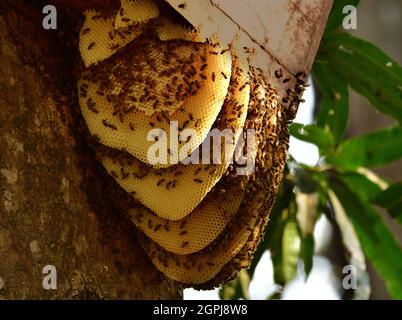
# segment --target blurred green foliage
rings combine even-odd
[[[251,267],[241,271],[238,278],[220,290],[221,299],[249,299],[248,287],[262,254],[269,249],[272,258],[275,282],[280,289],[295,277],[299,260],[304,261],[304,268],[307,278],[312,268],[314,249],[313,231],[316,222],[323,213],[338,228],[345,250],[345,259],[357,269],[357,287],[352,298],[359,299],[368,299],[370,295],[370,285],[366,267],[366,259],[370,261],[379,275],[384,281],[391,298],[402,299],[402,248],[379,214],[379,209],[383,208],[394,220],[402,224],[402,182],[389,181],[374,174],[370,169],[389,164],[402,157],[402,67],[374,45],[337,30],[344,17],[342,10],[345,5],[358,5],[358,0],[335,0],[324,37],[315,62],[312,73],[321,96],[318,107],[319,111],[314,123],[309,126],[295,123],[290,126],[290,134],[298,139],[312,143],[319,149],[320,159],[316,166],[308,166],[298,163],[291,158],[288,162],[284,180],[275,205],[272,211],[266,235],[255,254]],[[396,125],[345,140],[345,134],[348,124],[350,89],[365,97],[379,111],[395,119]],[[279,289],[273,296],[266,298],[281,298]]]

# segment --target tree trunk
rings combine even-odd
[[[180,285],[164,277],[151,263],[137,241],[135,228],[124,214],[127,197],[96,161],[86,139],[87,132],[78,108],[74,67],[78,55],[77,34],[81,20],[77,9],[83,9],[80,1],[58,0],[52,2],[59,6],[57,32],[42,29],[42,6],[29,4],[21,0],[0,1],[0,299],[179,299],[182,294]],[[208,15],[225,30],[240,29],[248,46],[256,49],[251,62],[262,69],[281,93],[295,84],[295,74],[299,71],[309,72],[318,47],[332,1],[295,0],[267,1],[193,1],[188,1],[185,17],[196,26],[198,16]],[[57,273],[57,289],[44,290],[43,281],[47,283],[49,271],[44,266],[55,266]],[[280,68],[292,78],[286,85],[277,80],[273,73]],[[191,6],[195,3],[201,4],[203,11],[195,11]],[[85,3],[101,3],[106,1],[93,0]],[[174,9],[177,1],[169,0]]]

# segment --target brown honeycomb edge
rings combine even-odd
[[[279,168],[278,173],[275,177],[269,189],[265,191],[267,195],[266,200],[258,211],[259,220],[257,222],[255,226],[258,232],[256,233],[251,233],[247,242],[236,256],[228,263],[221,270],[214,278],[205,283],[196,285],[182,284],[184,288],[191,287],[197,290],[210,290],[217,287],[220,287],[237,277],[238,272],[242,269],[249,268],[253,258],[253,255],[264,236],[269,218],[270,212],[273,206],[282,180],[287,154],[288,137],[287,136],[287,128],[282,132],[284,145],[278,153],[276,158]],[[252,201],[252,199],[247,199],[244,204],[247,205],[248,201]]]
[[[264,147],[264,152],[269,152],[272,156],[268,161],[271,165],[266,169],[267,159],[256,158],[256,172],[247,187],[251,191],[247,194],[239,210],[244,215],[250,215],[248,208],[255,207],[255,202],[259,202],[262,198],[266,201],[261,201],[255,210],[251,215],[257,215],[257,220],[253,227],[256,232],[251,233],[246,243],[238,254],[233,257],[230,262],[226,264],[216,276],[210,280],[201,284],[181,283],[184,288],[191,287],[198,290],[209,290],[223,285],[234,278],[241,269],[249,267],[254,253],[263,236],[269,218],[269,214],[276,198],[282,178],[286,161],[289,137],[286,119],[279,116],[280,120],[275,127],[269,134],[272,134],[278,138],[267,142]],[[206,248],[197,253],[202,255],[205,250],[212,250],[220,244],[236,227],[232,226],[238,222],[235,216],[219,237]],[[139,232],[138,235],[140,241],[146,251],[146,236]],[[283,104],[278,104],[278,115],[283,114],[284,108]]]
[[[269,219],[269,214],[275,201],[282,179],[287,156],[288,136],[288,131],[286,126],[283,126],[280,131],[278,148],[275,148],[273,163],[274,171],[267,177],[265,177],[266,187],[260,190],[259,194],[245,199],[242,206],[247,206],[255,200],[260,198],[259,195],[264,195],[266,200],[258,209],[258,219],[254,227],[259,232],[255,233],[251,233],[248,240],[239,253],[228,263],[221,270],[214,278],[205,283],[196,285],[182,284],[184,288],[191,287],[197,290],[209,290],[221,286],[234,279],[240,270],[250,266],[254,253],[262,239]],[[270,179],[272,179],[270,184],[269,181]],[[264,179],[263,175],[261,178]]]
[[[262,187],[257,193],[249,193],[244,200],[240,209],[243,215],[249,215],[247,208],[252,206],[253,202],[262,198],[266,199],[256,208],[258,218],[253,227],[256,232],[251,233],[246,243],[238,254],[233,257],[230,262],[226,264],[216,276],[210,280],[201,284],[181,283],[183,288],[187,288],[191,287],[197,290],[209,290],[223,285],[235,278],[238,272],[244,268],[248,268],[252,260],[253,254],[257,248],[263,237],[268,220],[270,211],[274,203],[282,179],[287,153],[288,137],[286,125],[281,132],[279,142],[274,154],[273,165],[268,176],[261,175],[260,177],[256,177],[255,181],[262,181]],[[220,245],[223,239],[229,235],[238,221],[237,217],[235,217],[228,225],[218,238],[213,241],[208,247],[195,254],[196,255],[202,254],[207,250],[212,250]],[[138,230],[138,237],[145,250],[147,245],[147,237]],[[253,188],[254,183],[249,183],[248,188]]]

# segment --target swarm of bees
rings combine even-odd
[[[168,277],[189,286],[200,288],[209,288],[220,285],[232,278],[240,268],[247,267],[262,235],[283,173],[288,140],[284,111],[276,92],[266,81],[261,71],[249,66],[246,52],[234,40],[230,43],[220,43],[217,38],[205,39],[193,28],[178,24],[160,11],[157,5],[150,0],[121,0],[121,8],[108,17],[90,9],[84,12],[85,20],[81,28],[79,45],[82,59],[78,84],[79,104],[89,132],[98,140],[94,147],[98,158],[106,170],[136,202],[127,213],[137,228],[140,242],[153,264]],[[232,160],[237,149],[245,150],[249,141],[245,138],[245,129],[254,129],[254,143],[246,155],[255,165],[252,171],[239,176],[236,165]],[[207,163],[188,161],[203,155],[204,142],[210,138],[209,134],[215,129],[219,131],[228,130],[232,133],[230,140],[221,139],[218,156],[207,153]],[[149,154],[152,146],[163,141],[168,145],[165,162],[158,162],[160,154]],[[172,122],[179,136],[191,130],[196,134],[174,142]]]

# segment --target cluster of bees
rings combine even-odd
[[[283,109],[275,90],[267,83],[261,71],[249,66],[246,53],[234,40],[229,44],[221,44],[217,39],[203,39],[196,30],[178,24],[163,14],[151,0],[121,0],[121,9],[106,17],[93,10],[87,10],[80,34],[80,50],[82,61],[78,83],[79,104],[89,131],[96,139],[95,152],[103,167],[135,201],[127,213],[137,228],[140,242],[153,264],[168,277],[189,286],[200,288],[209,288],[223,284],[241,268],[248,266],[265,227],[282,176],[288,141]],[[248,156],[255,164],[255,170],[246,175],[237,175],[236,163],[228,160],[233,156],[245,129],[254,129],[255,143]],[[222,139],[218,162],[196,163],[187,160],[200,155],[205,142],[213,129],[221,130],[229,129],[233,134],[230,141]],[[148,151],[152,145],[164,140],[168,146],[168,161],[164,163],[153,162]],[[195,133],[191,138],[178,141],[175,150],[170,147],[173,142],[171,121],[177,123],[178,136],[191,128]],[[149,140],[149,133],[158,128],[167,134],[155,134]]]

